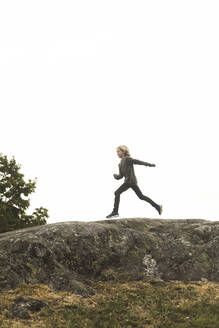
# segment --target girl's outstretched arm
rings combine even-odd
[[[151,167],[155,167],[155,164],[153,164],[143,161],[141,161],[137,159],[131,158],[133,157],[129,157],[127,158],[128,162],[128,163],[132,164],[130,163],[136,164],[143,165]]]

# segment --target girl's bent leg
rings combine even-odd
[[[115,194],[114,205],[113,212],[117,213],[118,211],[120,201],[120,197],[121,193],[122,193],[131,187],[130,186],[130,185],[126,183],[124,183],[113,193]]]

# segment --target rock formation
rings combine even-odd
[[[89,222],[82,222],[78,221],[64,222],[28,228],[11,232],[0,234],[0,290],[14,288],[21,283],[43,283],[60,290],[70,290],[85,296],[95,293],[92,289],[90,281],[95,280],[105,280],[118,279],[129,280],[152,279],[168,281],[173,280],[193,281],[198,280],[219,282],[219,221],[210,221],[198,219],[172,219],[126,218]]]

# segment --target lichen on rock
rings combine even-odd
[[[152,277],[155,278],[160,276],[158,270],[156,260],[149,254],[145,254],[144,258],[143,259],[143,264],[145,267],[145,271],[147,275]]]

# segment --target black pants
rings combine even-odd
[[[141,200],[144,200],[149,203],[155,208],[158,210],[159,206],[158,204],[157,204],[152,200],[148,197],[142,194],[142,193],[138,185],[136,184],[127,183],[123,183],[114,193],[115,195],[114,206],[113,210],[114,212],[118,212],[119,205],[120,199],[120,195],[125,191],[130,188],[132,188],[137,195]]]

